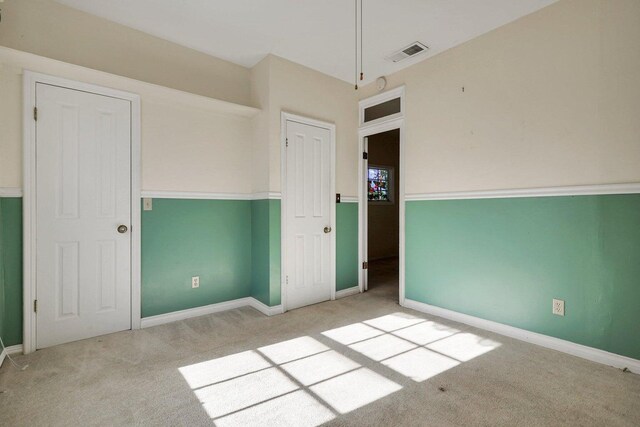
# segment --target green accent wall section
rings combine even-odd
[[[279,305],[281,301],[281,245],[280,232],[281,228],[280,205],[280,200],[271,200],[265,199],[251,201],[251,249],[252,261],[251,284],[251,296],[269,306]]]
[[[153,200],[153,211],[142,211],[142,316],[146,317],[252,296],[270,307],[281,304],[281,200],[216,200],[164,199],[158,198]],[[0,335],[6,345],[20,344],[22,339],[22,198],[0,198],[0,309]],[[337,291],[357,285],[358,266],[357,253],[357,203],[343,203],[336,206],[337,258]],[[191,289],[191,276],[200,276],[200,288]]]
[[[4,299],[3,309],[0,315],[2,324],[1,335],[5,345],[10,346],[22,343],[22,305],[22,283],[23,279],[22,264],[23,247],[22,242],[22,199],[18,197],[0,198],[0,261],[1,265],[0,272],[3,273],[0,279],[0,299]]]
[[[154,199],[152,211],[142,211],[142,316],[146,317],[247,297],[251,295],[252,245],[251,217],[252,211],[251,201],[217,200]],[[200,276],[200,286],[196,290],[191,287],[191,276]]]
[[[269,243],[270,253],[270,260],[269,264],[270,268],[269,274],[270,280],[270,306],[281,305],[281,200],[269,200],[269,229],[270,239]]]
[[[634,358],[640,359],[640,222],[640,195],[604,195],[598,196],[549,197],[406,202],[406,297],[414,300]],[[552,298],[565,299],[565,318],[551,314]]]
[[[358,203],[338,203],[336,207],[336,291],[358,286]]]
[[[5,299],[5,284],[4,261],[4,248],[5,244],[4,242],[3,219],[2,198],[0,198],[0,337],[4,337],[4,325],[5,321],[4,319],[6,310]]]

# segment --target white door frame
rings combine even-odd
[[[36,315],[34,311],[34,301],[37,295],[36,278],[36,144],[36,122],[34,118],[34,108],[36,104],[36,84],[40,83],[127,100],[131,103],[131,271],[131,329],[139,329],[141,321],[141,258],[140,254],[141,242],[140,193],[140,99],[138,95],[113,89],[25,70],[23,78],[23,352],[27,354],[36,350]]]
[[[377,120],[373,123],[360,126],[358,132],[359,145],[358,178],[358,251],[359,266],[358,285],[361,293],[365,290],[365,279],[367,272],[362,268],[365,261],[368,226],[367,204],[368,200],[367,192],[365,192],[367,172],[364,168],[365,163],[362,158],[366,137],[391,130],[399,129],[399,193],[396,197],[399,204],[399,304],[404,306],[405,294],[405,142],[404,101],[405,87],[401,86],[378,95],[359,101],[360,117],[364,108],[395,98],[401,97],[401,112],[385,118]]]
[[[335,140],[336,128],[335,124],[317,120],[282,111],[281,114],[281,226],[281,303],[283,312],[287,312],[286,295],[286,273],[287,261],[285,256],[286,232],[287,228],[286,215],[286,206],[288,197],[286,189],[287,169],[286,154],[287,122],[289,121],[326,129],[330,131],[330,156],[331,160],[330,171],[330,177],[331,181],[330,186],[331,191],[330,204],[330,226],[333,230],[330,234],[330,247],[331,251],[330,262],[330,272],[331,300],[335,300],[336,290],[336,235],[337,231],[336,222],[336,203],[335,199],[336,185],[335,169],[336,159],[336,144]]]

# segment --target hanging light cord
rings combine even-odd
[[[360,0],[360,81],[362,81],[364,76],[363,69],[363,0]]]
[[[354,0],[354,7],[355,5],[354,11],[355,23],[354,27],[355,43],[355,59],[354,63],[355,69],[354,73],[355,86],[355,90],[358,90],[358,34],[357,29],[358,25],[357,0]]]

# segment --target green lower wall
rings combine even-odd
[[[154,199],[152,211],[142,211],[142,316],[146,317],[251,296],[251,201],[215,200]],[[200,276],[200,288],[191,289],[191,276]]]
[[[9,197],[0,199],[0,261],[3,265],[0,270],[3,274],[0,280],[0,292],[4,301],[1,314],[2,322],[1,334],[4,343],[8,346],[22,343],[22,198]]]
[[[635,358],[640,360],[640,337],[637,326],[640,320],[640,195],[593,196],[406,202],[406,297],[415,300]],[[280,200],[239,201],[154,199],[152,211],[142,211],[142,311],[144,317],[249,296],[253,296],[269,306],[280,304]],[[7,346],[22,342],[22,200],[18,198],[0,198],[0,335]],[[341,203],[336,206],[337,272],[336,282],[338,291],[357,285],[357,203]],[[566,317],[559,317],[551,314],[551,298],[566,300]],[[190,279],[194,274],[201,277],[200,289],[191,289]]]
[[[251,295],[266,305],[273,306],[280,304],[280,280],[281,275],[280,238],[281,221],[280,216],[280,200],[268,200],[255,200],[251,202],[251,250],[252,260],[251,283]]]
[[[4,264],[5,266],[4,257],[4,250],[5,244],[4,242],[3,217],[2,200],[0,197],[0,339],[4,337],[5,328],[4,326],[5,322],[4,318],[5,318],[5,281]]]
[[[280,200],[229,201],[222,200],[154,199],[152,211],[142,211],[142,316],[146,317],[252,296],[269,306],[280,305],[281,293],[281,239]],[[22,343],[22,198],[0,198],[0,303],[0,335],[7,346]],[[357,204],[337,204],[337,290],[357,285]],[[191,276],[200,276],[200,288],[191,289]]]
[[[406,298],[631,357],[640,360],[640,223],[640,195],[591,196],[406,202]],[[565,299],[566,317],[551,315],[552,298]]]
[[[336,205],[336,290],[341,290],[353,287],[358,285],[358,203],[340,203]]]

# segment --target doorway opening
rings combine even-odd
[[[404,157],[404,98],[405,88],[402,86],[360,101],[359,106],[360,125],[359,130],[359,147],[362,152],[362,159],[359,163],[359,258],[361,265],[359,284],[361,292],[370,290],[383,297],[387,297],[403,305],[404,301],[405,230]],[[382,109],[382,113],[374,115],[367,113],[387,105],[392,100],[395,107]]]
[[[394,129],[369,136],[365,139],[368,164],[367,169],[367,222],[368,290],[388,297],[398,301],[399,291],[399,206],[400,158],[400,129]]]

